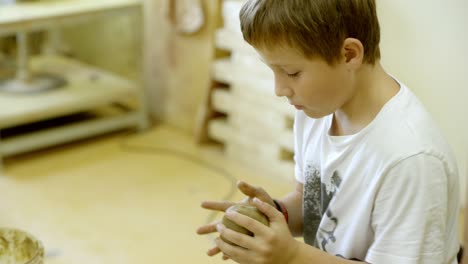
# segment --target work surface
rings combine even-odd
[[[0,191],[2,195],[0,205],[0,225],[24,229],[43,241],[47,252],[46,264],[143,263],[227,263],[218,257],[210,258],[204,254],[212,243],[209,238],[196,235],[195,229],[208,220],[208,212],[200,208],[200,201],[207,199],[222,199],[231,190],[234,178],[246,180],[256,185],[260,185],[277,197],[292,189],[294,183],[272,179],[224,159],[216,148],[200,148],[194,145],[191,138],[168,126],[160,126],[141,134],[124,139],[122,134],[116,134],[6,160],[6,175],[0,179]],[[191,157],[184,157],[164,152],[154,152],[157,146],[188,153]],[[206,165],[223,169],[232,174],[228,177],[213,170]],[[242,197],[238,192],[233,199],[238,200]],[[122,147],[123,142],[132,148]]]

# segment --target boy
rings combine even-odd
[[[385,72],[380,63],[380,31],[376,11],[375,0],[248,0],[241,11],[240,15],[243,38],[255,48],[263,60],[275,73],[275,94],[287,98],[297,109],[294,128],[297,189],[280,200],[274,200],[262,189],[241,182],[238,187],[270,220],[269,228],[240,214],[227,214],[230,219],[253,232],[254,237],[239,234],[219,224],[201,227],[197,232],[204,234],[217,231],[237,246],[232,246],[217,238],[216,246],[207,253],[212,256],[222,251],[225,257],[240,263],[335,263],[414,264],[418,263],[451,264],[457,263],[458,242],[458,171],[454,157],[431,117],[413,93],[404,85]],[[209,209],[223,211],[232,203],[220,202],[205,202],[202,206]],[[305,244],[295,240],[292,236],[303,236]]]

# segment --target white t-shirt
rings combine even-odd
[[[349,259],[355,259],[376,264],[414,264],[419,263],[450,264],[457,263],[456,256],[459,249],[458,230],[459,191],[457,165],[448,145],[428,113],[413,93],[401,83],[401,90],[381,110],[374,120],[359,133],[348,136],[330,136],[329,131],[332,120],[332,115],[319,119],[308,118],[301,110],[297,112],[295,122],[295,143],[296,179],[304,184],[303,217],[305,242],[333,255]]]

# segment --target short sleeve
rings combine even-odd
[[[424,154],[419,154],[401,161],[387,173],[376,196],[371,222],[374,233],[374,240],[366,256],[366,262],[380,264],[415,264],[419,263],[432,264],[440,264],[446,261],[446,252],[447,202],[448,198],[447,187],[447,176],[442,161],[435,157]]]

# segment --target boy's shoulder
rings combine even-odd
[[[402,84],[398,94],[387,103],[373,122],[375,126],[370,132],[370,135],[373,140],[381,142],[388,148],[393,151],[400,149],[404,149],[412,154],[423,152],[438,154],[447,154],[449,151],[448,145],[443,135],[436,122],[423,104],[409,88]]]
[[[356,149],[362,148],[362,153],[369,155],[379,155],[381,159],[388,160],[400,160],[419,153],[427,153],[443,159],[453,159],[450,148],[438,126],[430,114],[414,93],[403,84],[401,84],[401,89],[381,110],[374,120],[365,128],[356,134],[349,137],[346,141],[349,142],[351,148]],[[302,112],[296,113],[296,140],[298,140],[303,144],[311,138],[329,136],[324,134],[328,133],[328,128],[331,122],[332,116],[327,116],[320,119],[315,119],[309,118]]]

